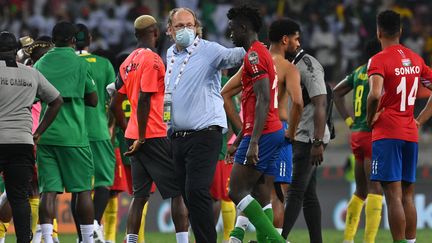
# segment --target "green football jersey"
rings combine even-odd
[[[90,73],[95,83],[98,97],[98,105],[95,107],[90,107],[86,106],[85,111],[86,120],[86,124],[88,131],[88,137],[90,141],[95,141],[106,140],[110,139],[110,137],[108,125],[107,108],[106,106],[110,98],[106,90],[106,86],[111,83],[115,81],[115,74],[114,69],[112,65],[108,59],[95,55],[86,52],[81,54],[79,56],[89,63],[90,69]]]
[[[62,146],[73,146],[75,147],[88,146],[89,142],[87,135],[87,129],[85,123],[85,108],[84,97],[85,95],[96,91],[96,87],[90,74],[89,65],[85,60],[76,55],[75,50],[69,47],[55,47],[49,51],[34,65],[60,93],[63,98],[64,102],[56,118],[50,126],[41,137],[39,144]],[[46,110],[47,104],[42,103],[42,107],[41,118]]]
[[[352,131],[363,131],[370,132],[371,130],[367,124],[366,110],[367,108],[367,97],[369,92],[369,88],[367,70],[367,65],[363,65],[358,67],[354,72],[347,76],[346,80],[347,80],[349,86],[353,88],[354,118],[354,122],[351,128]]]

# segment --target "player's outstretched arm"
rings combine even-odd
[[[369,79],[370,90],[368,95],[367,102],[367,122],[370,127],[372,127],[373,123],[376,121],[377,117],[376,117],[379,100],[380,99],[383,85],[383,77],[379,75],[372,75]]]
[[[352,87],[348,84],[347,79],[348,78],[345,78],[335,86],[333,90],[334,94],[334,103],[336,107],[337,110],[348,126],[350,129],[353,121],[346,107],[345,102],[344,96],[352,90]]]
[[[63,98],[59,95],[58,97],[48,104],[47,109],[43,117],[42,118],[40,123],[33,135],[33,137],[36,144],[41,136],[54,120],[58,113],[63,103]]]
[[[237,130],[237,131],[241,130],[242,126],[242,122],[240,117],[237,111],[236,111],[234,103],[232,99],[235,95],[239,94],[242,88],[241,81],[241,76],[243,68],[244,67],[241,67],[234,76],[232,76],[221,90],[221,94],[224,100],[224,108],[227,116],[233,126],[233,130]]]
[[[292,104],[290,111],[289,120],[289,127],[286,135],[291,141],[295,141],[295,134],[302,115],[304,103],[303,102],[302,92],[300,82],[301,81],[300,74],[298,70],[295,65],[290,63],[291,62],[286,62],[286,66],[287,74],[285,82],[286,82],[286,89],[288,93],[291,98]]]

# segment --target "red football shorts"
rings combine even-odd
[[[228,195],[228,190],[229,186],[230,176],[233,164],[226,164],[224,160],[219,160],[216,166],[214,178],[210,189],[210,193],[213,198],[217,200],[231,201],[231,200]]]
[[[120,191],[126,191],[129,193],[133,192],[132,191],[131,186],[129,189],[128,185],[128,181],[127,176],[128,178],[128,173],[126,172],[125,167],[122,162],[120,149],[119,148],[115,148],[114,153],[115,151],[116,164],[115,169],[114,182],[112,186],[110,188],[111,190]],[[129,177],[130,175],[130,170],[129,172]]]
[[[356,160],[356,162],[363,163],[365,159],[369,159],[369,161],[372,157],[372,133],[370,132],[352,132],[351,137],[351,147]]]

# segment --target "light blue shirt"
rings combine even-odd
[[[170,79],[167,91],[172,93],[171,127],[173,131],[192,130],[198,130],[203,129],[212,125],[217,125],[227,129],[227,120],[223,105],[223,99],[220,93],[221,89],[221,70],[240,66],[246,53],[243,48],[226,48],[217,43],[201,39],[198,44],[194,49],[192,45],[179,52],[173,44],[167,51],[167,72],[165,76],[165,84],[168,84],[167,79]],[[178,76],[189,51],[193,52],[186,64],[183,72],[177,85],[174,90],[175,83]],[[172,74],[167,74],[170,68],[173,55],[175,61],[172,66]]]

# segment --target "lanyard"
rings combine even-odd
[[[185,67],[189,60],[192,55],[193,52],[198,45],[200,38],[198,37],[196,37],[194,42],[193,42],[191,50],[189,51],[186,57],[181,66],[180,71],[175,81],[173,90],[175,90],[177,86],[184,71]],[[170,80],[173,69],[174,64],[175,62],[175,58],[174,47],[172,51],[172,57],[170,61],[167,75],[166,90],[166,92],[169,88]]]

